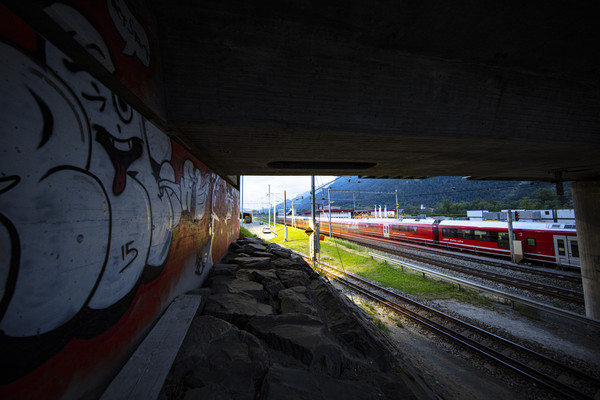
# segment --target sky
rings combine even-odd
[[[311,187],[311,176],[243,176],[242,187],[243,205],[244,209],[252,209],[259,208],[261,204],[266,208],[269,202],[267,194],[270,186],[271,193],[275,193],[275,197],[278,203],[283,201],[283,193],[285,189],[288,201],[305,192],[310,191]],[[315,183],[316,187],[333,180],[337,176],[315,176]]]

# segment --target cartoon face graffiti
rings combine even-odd
[[[110,241],[107,245],[106,263],[95,291],[88,303],[89,308],[100,309],[107,308],[121,299],[134,288],[144,269],[151,240],[151,230],[150,203],[146,190],[134,177],[138,174],[150,173],[149,171],[131,169],[132,164],[143,156],[142,123],[141,116],[98,81],[69,60],[58,50],[48,43],[46,54],[46,62],[61,79],[67,81],[85,110],[91,133],[90,159],[89,170],[102,184],[106,190],[110,208]],[[104,54],[105,45],[95,43],[95,48],[105,58],[109,58],[110,54]],[[88,37],[99,37],[99,35],[84,35]]]
[[[3,134],[0,140],[0,147],[7,156],[2,158],[0,173],[0,256],[2,295],[0,310],[0,328],[9,336],[31,336],[46,333],[63,325],[84,308],[100,310],[113,306],[137,288],[144,272],[157,277],[169,254],[173,229],[185,212],[196,222],[211,215],[211,204],[206,201],[215,179],[212,173],[202,172],[189,160],[181,166],[179,183],[171,161],[171,143],[168,137],[92,76],[81,69],[51,44],[46,43],[44,66],[8,45],[2,45],[3,62],[2,105]],[[108,69],[112,66],[109,52],[100,35],[76,12],[63,5],[61,9],[80,30],[75,37],[89,47]],[[206,231],[200,244],[203,250],[189,263],[205,272],[212,264],[210,223],[205,223]]]
[[[35,387],[39,393],[63,393],[66,386],[72,395],[98,382],[97,373],[106,375],[106,365],[115,365],[174,297],[199,285],[212,265],[238,231],[232,220],[234,190],[115,94],[25,24],[34,39],[26,43],[13,35],[0,42],[0,262],[0,364],[6,372],[0,376],[0,395]],[[101,35],[78,11],[64,4],[56,3],[46,7],[63,20],[63,27],[73,27],[72,37],[110,72],[114,70],[111,54]],[[136,60],[143,53],[126,48]],[[122,10],[122,2],[109,2]],[[79,385],[79,389],[71,391],[71,385]]]

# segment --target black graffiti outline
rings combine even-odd
[[[21,255],[21,249],[20,238],[17,229],[9,219],[4,214],[0,213],[0,224],[4,226],[8,232],[11,242],[9,270],[3,296],[0,300],[0,321],[2,320],[14,293],[16,286]]]
[[[100,102],[101,104],[99,110],[101,112],[103,112],[106,106],[107,98],[101,95],[100,89],[99,88],[97,84],[93,81],[91,81],[92,88],[93,87],[96,91],[97,95],[89,94],[83,91],[81,91],[81,96],[85,98],[85,99],[89,101]]]
[[[59,75],[52,71],[50,72],[53,78],[62,83],[65,90],[71,94],[70,99],[60,90],[54,82],[48,81],[49,84],[55,89],[58,94],[59,92],[71,109],[75,109],[74,105],[70,102],[73,101],[77,105],[84,117],[83,121],[77,118],[80,128],[80,132],[82,133],[82,142],[85,138],[83,136],[87,133],[88,140],[87,157],[84,170],[89,170],[91,161],[92,143],[91,128],[88,115],[79,97],[67,82]],[[63,63],[68,70],[72,73],[84,71],[81,67],[78,71],[73,71],[69,66],[71,65],[79,67],[68,58],[63,58]],[[78,113],[74,111],[74,115],[79,115]],[[83,123],[87,129],[83,129]],[[45,47],[45,40],[44,45]]]
[[[18,185],[21,179],[20,176],[16,175],[11,175],[4,177],[0,177],[0,184],[6,182],[10,182],[4,187],[0,187],[0,194],[7,192],[13,188],[17,185]]]
[[[129,124],[132,120],[134,114],[133,109],[127,102],[123,100],[119,97],[112,91],[112,96],[113,106],[119,117],[125,124]],[[125,110],[122,110],[121,107],[123,105],[127,106]],[[127,113],[127,115],[123,114]]]
[[[28,71],[37,76],[54,89],[57,94],[59,94],[73,111],[73,115],[75,115],[78,123],[82,142],[85,142],[86,135],[88,144],[85,170],[89,169],[91,159],[92,143],[91,132],[88,115],[78,96],[62,77],[61,77],[53,71],[47,69],[47,66],[40,66],[38,61],[35,57],[28,56],[29,59],[37,65],[37,67],[42,69],[41,71],[33,68]],[[62,58],[66,66],[68,62],[76,65],[66,58]],[[53,80],[63,83],[61,88]],[[72,96],[66,96],[64,91],[68,92]],[[52,80],[47,78],[46,74],[51,76]],[[53,115],[50,109],[50,113],[53,120]],[[78,117],[85,117],[83,120]],[[92,83],[97,89],[97,86]],[[45,47],[45,40],[43,42]],[[25,85],[28,90],[30,89]],[[40,145],[38,149],[42,146]]]
[[[38,150],[45,145],[48,141],[52,135],[54,130],[54,118],[48,106],[31,88],[27,87],[28,91],[32,95],[38,106],[42,115],[42,127],[41,138],[40,142],[37,147]]]

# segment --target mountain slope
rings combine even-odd
[[[438,206],[445,201],[452,203],[474,203],[478,200],[484,200],[479,204],[503,207],[507,205],[514,208],[527,203],[527,199],[534,199],[551,196],[557,198],[554,194],[554,185],[550,183],[525,181],[471,181],[458,177],[438,177],[426,179],[360,179],[356,177],[338,177],[335,181],[318,190],[316,196],[317,207],[328,206],[328,187],[332,206],[344,209],[372,209],[376,206],[386,207],[394,210],[396,206],[396,190],[399,208],[403,209],[409,206],[432,208]],[[294,207],[298,210],[310,210],[310,192],[305,192],[294,199]],[[561,205],[568,207],[571,199],[570,184],[565,184],[565,196]],[[541,204],[550,205],[555,204],[549,201]],[[288,208],[292,205],[289,201]]]

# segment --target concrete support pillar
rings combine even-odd
[[[600,320],[600,181],[583,181],[572,184],[572,191],[576,221],[578,242],[580,251],[581,271],[585,303],[586,315],[590,318]]]

